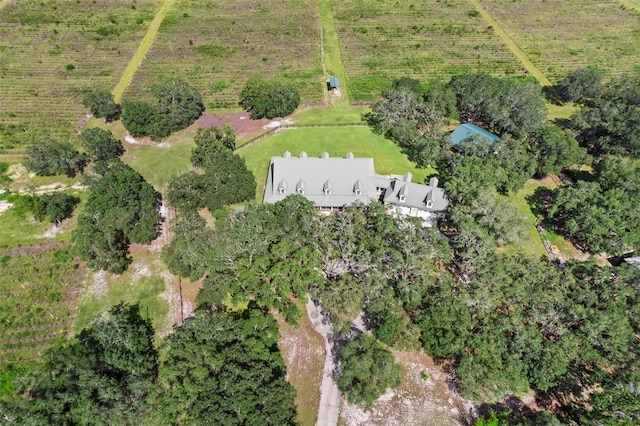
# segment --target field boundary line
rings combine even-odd
[[[310,128],[315,127],[317,128],[322,127],[364,127],[369,125],[366,123],[358,122],[360,123],[345,123],[323,124],[284,124],[274,127],[263,133],[250,139],[235,149],[234,152],[237,152],[268,136],[277,132],[284,129]]]
[[[331,1],[333,0],[320,0],[317,2],[321,34],[321,54],[322,68],[325,73],[332,72],[341,80],[340,85],[340,90],[341,94],[340,98],[330,97],[330,104],[336,106],[350,106],[348,84],[346,71],[342,61],[340,48]],[[327,90],[323,81],[323,90]]]
[[[552,86],[552,84],[544,74],[532,63],[527,55],[521,50],[510,36],[506,33],[495,19],[483,8],[478,0],[468,0],[471,5],[477,10],[485,21],[491,26],[492,26],[496,34],[501,38],[508,48],[530,74],[536,78],[541,85],[546,86]]]
[[[124,71],[119,81],[112,91],[115,102],[119,103],[122,99],[124,92],[131,82],[135,74],[154,42],[159,30],[161,24],[169,11],[175,5],[175,0],[164,0],[151,22],[136,51]]]

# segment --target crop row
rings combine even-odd
[[[133,8],[129,0],[110,0],[97,2],[56,0],[45,2],[32,0],[10,3],[0,11],[0,76],[4,82],[0,88],[0,149],[9,145],[29,142],[29,138],[44,134],[56,136],[69,136],[74,133],[78,121],[85,111],[80,103],[82,90],[98,87],[107,89],[113,87],[136,48],[145,31],[159,0],[137,0]]]
[[[618,75],[623,73],[638,72],[640,57],[640,13],[622,8],[619,1],[571,0],[541,0],[522,2],[507,2],[496,0],[480,0],[481,3],[509,34],[516,43],[529,57],[532,62],[552,80],[562,78],[570,71],[578,67],[593,66],[606,71],[608,75]]]
[[[43,350],[65,335],[72,326],[76,313],[80,290],[86,277],[86,267],[70,257],[67,243],[15,247],[1,250],[0,257],[10,273],[0,276],[0,359],[15,361],[33,359]]]
[[[126,93],[126,97],[143,97],[152,82],[174,75],[180,76],[201,91],[207,107],[237,107],[239,93],[247,78],[254,75],[283,80],[294,85],[299,89],[303,102],[319,102],[322,98],[321,84],[323,80],[320,59],[320,32],[315,0],[296,0],[284,2],[257,2],[248,0],[227,2],[204,2],[197,0],[185,0],[177,3],[173,11],[168,14],[150,51]]]
[[[396,2],[377,2],[373,5],[355,0],[332,2],[343,60],[348,77],[352,100],[371,100],[379,98],[381,89],[388,87],[394,78],[409,76],[424,82],[434,78],[446,81],[453,75],[470,72],[487,72],[500,75],[523,74],[523,68],[492,29],[474,12],[470,4],[463,0],[450,0],[445,2],[429,0],[418,5],[412,0],[400,0]]]

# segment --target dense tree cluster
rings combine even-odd
[[[251,77],[247,81],[240,95],[240,106],[250,113],[252,119],[284,117],[294,112],[300,102],[300,97],[298,92],[295,87],[275,82],[269,82],[261,77]]]
[[[570,126],[578,132],[577,139],[595,155],[610,154],[629,155],[635,158],[640,157],[640,77],[623,77],[610,82],[603,87],[598,96],[587,102],[572,118]]]
[[[117,305],[105,316],[98,319],[67,344],[47,351],[44,356],[44,364],[16,381],[16,393],[0,400],[3,423],[36,425],[55,424],[129,425],[138,424],[168,425],[183,424],[237,424],[294,425],[296,412],[294,403],[295,391],[285,380],[285,366],[277,348],[278,333],[277,324],[271,315],[251,307],[239,314],[199,311],[168,337],[160,349],[166,355],[160,358],[154,346],[154,331],[150,321],[141,317],[138,306]]]
[[[171,78],[153,87],[152,92],[154,98],[153,102],[129,100],[123,102],[122,122],[126,129],[135,137],[148,136],[155,140],[161,139],[176,131],[183,129],[189,126],[201,115],[205,108],[201,96],[197,90],[178,78]]]
[[[50,176],[63,174],[72,177],[80,173],[87,163],[86,157],[75,149],[70,143],[64,142],[59,142],[52,139],[44,139],[30,146],[28,150],[27,157],[23,163],[26,168],[31,171],[40,176]]]
[[[73,234],[73,239],[76,244],[76,249],[80,257],[88,262],[92,268],[106,270],[116,273],[122,273],[131,262],[128,252],[129,243],[148,244],[157,234],[157,227],[160,221],[159,207],[161,195],[133,169],[116,159],[110,163],[103,176],[99,177],[93,187],[84,210],[79,216],[77,228]]]
[[[95,117],[104,118],[107,123],[118,119],[120,115],[121,109],[120,105],[116,104],[111,93],[106,90],[96,90],[85,93],[83,100],[83,105],[90,110]]]
[[[90,160],[95,162],[100,161],[107,161],[111,159],[118,158],[124,153],[124,148],[121,141],[115,138],[109,130],[98,128],[90,128],[82,131],[80,135],[82,145]]]
[[[640,168],[636,162],[612,157],[608,157],[601,160],[595,167],[593,180],[579,180],[574,184],[563,185],[554,191],[551,203],[545,211],[550,222],[557,230],[570,237],[591,252],[606,252],[611,255],[621,255],[627,252],[640,249],[640,189]]]
[[[592,68],[582,68],[573,71],[554,85],[551,90],[552,97],[562,102],[573,102],[584,103],[599,96],[601,91],[602,74],[597,70]]]
[[[254,175],[247,169],[244,159],[233,152],[235,145],[235,136],[230,128],[226,127],[222,129],[215,127],[207,129],[199,129],[194,139],[196,146],[193,151],[191,160],[196,170],[180,176],[172,180],[169,184],[168,200],[173,205],[184,211],[194,211],[201,208],[206,207],[212,212],[226,205],[234,204],[254,198],[256,185]]]
[[[75,208],[80,202],[79,198],[65,192],[55,192],[50,194],[34,195],[10,194],[6,199],[15,206],[13,206],[14,212],[21,217],[27,214],[31,215],[38,221],[46,221],[58,225],[65,219],[70,218]]]
[[[336,382],[339,389],[345,392],[348,401],[354,404],[370,407],[375,400],[385,393],[386,389],[400,386],[400,366],[395,364],[393,354],[382,346],[375,338],[365,333],[347,342],[340,352],[340,375]]]

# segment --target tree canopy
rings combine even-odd
[[[366,334],[362,334],[347,342],[340,352],[340,363],[339,376],[336,382],[339,388],[344,392],[349,402],[368,407],[385,392],[387,388],[392,388],[400,385],[400,366],[394,363],[393,354],[382,346],[376,339]]]
[[[104,118],[107,123],[118,119],[122,108],[114,102],[112,94],[106,90],[94,90],[86,93],[83,98],[83,105],[90,110],[95,117]]]
[[[516,137],[520,137],[541,127],[546,119],[546,109],[541,87],[534,82],[503,79],[490,76],[486,74],[466,74],[452,77],[449,86],[456,96],[457,106],[461,121],[480,123],[490,131],[502,136],[506,133]]]
[[[86,160],[85,156],[79,153],[70,143],[57,141],[52,139],[44,139],[30,146],[28,149],[27,157],[23,164],[29,170],[40,176],[50,176],[63,174],[72,177],[80,173],[86,164]]]
[[[76,249],[80,257],[88,262],[92,268],[107,270],[116,273],[122,273],[131,261],[128,255],[128,247],[130,243],[148,244],[157,234],[157,227],[160,221],[159,207],[161,198],[159,193],[134,170],[117,159],[98,181],[92,190],[84,210],[79,217],[77,228],[73,234],[73,239],[76,244]]]
[[[161,139],[176,131],[186,128],[194,122],[204,111],[204,105],[198,91],[183,81],[177,78],[171,78],[156,85],[151,89],[154,96],[154,102],[127,100],[123,102],[122,122],[126,129],[134,136],[148,136],[155,140]]]
[[[158,367],[157,353],[153,345],[154,332],[150,322],[140,316],[139,307],[119,304],[112,308],[107,315],[100,318],[66,345],[47,350],[44,355],[44,364],[25,377],[17,381],[17,396],[0,405],[4,419],[17,424],[93,424],[100,425],[123,424],[138,424],[148,413],[147,397],[154,385]]]
[[[553,90],[554,94],[563,102],[577,102],[584,103],[599,96],[601,91],[602,74],[597,70],[592,68],[581,68],[573,71],[554,85]]]
[[[90,128],[84,130],[80,135],[83,147],[91,160],[94,161],[107,161],[114,158],[119,158],[124,152],[124,148],[121,142],[113,136],[113,134],[108,130],[97,128]]]
[[[251,77],[247,81],[240,95],[240,106],[250,113],[252,119],[284,117],[294,112],[300,102],[300,97],[296,87],[275,82],[270,83],[261,77]]]
[[[170,336],[165,343],[166,357],[160,369],[159,389],[153,399],[152,424],[163,425],[207,423],[225,425],[249,424],[256,425],[294,425],[296,412],[294,403],[295,391],[285,379],[285,366],[277,345],[279,334],[277,324],[271,315],[251,306],[240,314],[232,314],[223,312],[199,311]]]

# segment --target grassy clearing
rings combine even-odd
[[[246,159],[247,166],[254,174],[257,183],[256,198],[258,202],[262,200],[269,161],[271,156],[279,156],[288,150],[295,156],[301,151],[306,151],[309,156],[319,156],[324,150],[333,156],[344,156],[348,152],[352,152],[357,157],[372,157],[375,161],[375,171],[380,174],[402,174],[408,171],[412,173],[414,182],[421,182],[433,169],[418,169],[400,150],[394,143],[381,136],[373,134],[368,127],[328,127],[326,128],[312,128],[290,129],[280,131],[238,151],[239,155]]]
[[[479,0],[482,5],[500,24],[522,51],[526,54],[536,67],[552,81],[558,80],[574,69],[586,66],[592,66],[605,70],[608,76],[640,71],[638,65],[640,54],[640,13],[621,6],[620,1],[533,0],[522,2],[505,2],[501,0]]]
[[[275,316],[279,326],[280,338],[278,344],[281,350],[287,370],[287,379],[296,390],[297,420],[303,426],[314,426],[316,422],[321,395],[321,386],[325,355],[324,342],[322,338],[314,329],[308,318],[303,304],[298,302],[298,306],[304,312],[297,327],[293,327],[284,321],[279,314]]]
[[[362,121],[362,115],[370,111],[370,108],[366,107],[333,107],[329,108],[315,108],[303,110],[294,115],[293,119],[295,124],[329,124],[352,123],[358,123]]]
[[[364,2],[357,0],[332,1],[344,64],[348,78],[350,97],[352,102],[368,101],[377,99],[382,89],[388,87],[393,79],[405,76],[416,78],[423,82],[435,78],[446,81],[453,75],[480,71],[498,75],[522,75],[525,70],[496,34],[466,0],[451,0],[447,1],[429,0],[418,3],[411,0]]]
[[[81,299],[74,328],[76,333],[88,326],[95,317],[107,311],[113,306],[121,302],[140,304],[142,315],[151,318],[158,337],[167,333],[171,328],[173,324],[168,321],[169,304],[165,297],[166,287],[165,276],[168,272],[156,252],[152,252],[145,249],[133,254],[134,261],[127,271],[121,275],[114,275],[107,272],[92,273]]]
[[[153,11],[160,0],[137,0],[133,6],[130,0],[93,1],[85,0],[74,1],[54,0],[43,2],[36,0],[13,1],[0,10],[0,76],[3,82],[0,86],[0,151],[19,150],[45,136],[66,139],[74,134],[79,121],[86,112],[81,104],[82,92],[96,88],[111,89],[136,49],[153,15]]]
[[[80,198],[81,202],[76,208],[72,217],[66,220],[58,227],[46,222],[39,222],[29,216],[23,217],[16,214],[13,208],[0,212],[0,247],[10,247],[19,245],[34,244],[51,241],[71,241],[72,230],[75,229],[79,213],[81,212],[88,197],[88,191],[83,191],[71,190],[70,193]]]
[[[552,189],[558,186],[551,179],[537,180],[531,179],[525,183],[525,186],[515,194],[511,194],[508,198],[513,204],[519,210],[527,217],[527,221],[529,225],[528,232],[524,238],[515,244],[506,246],[504,250],[508,253],[517,253],[522,252],[529,255],[538,257],[547,255],[544,245],[537,231],[535,226],[537,219],[531,209],[530,204],[527,198],[534,194],[537,188],[543,187]],[[581,252],[576,249],[570,242],[566,241],[563,237],[546,229],[543,236],[554,245],[558,246],[563,255],[567,258],[579,258],[583,257]]]
[[[67,337],[73,324],[80,292],[86,276],[86,270],[82,264],[72,257],[69,244],[51,244],[44,244],[0,249],[0,265],[2,272],[0,276],[0,364],[28,361],[38,359],[44,350]]]
[[[547,103],[546,106],[548,111],[547,118],[550,122],[556,119],[569,119],[573,114],[579,110],[578,106],[572,103],[568,103],[563,105],[558,105]]]
[[[162,23],[154,44],[126,92],[124,97],[144,97],[150,85],[165,77],[178,76],[191,84],[201,92],[208,108],[237,108],[238,96],[247,78],[253,75],[259,75],[269,79],[278,79],[297,86],[304,103],[318,103],[322,101],[322,91],[318,88],[323,80],[320,62],[320,42],[318,18],[314,0],[296,0],[284,2],[267,2],[259,3],[247,0],[228,2],[208,2],[197,0],[178,0]]]
[[[339,42],[332,7],[331,0],[319,0],[317,3],[322,34],[323,48],[322,57],[324,71],[328,74],[326,77],[331,75],[339,77],[341,97],[329,96],[330,104],[334,106],[349,106],[349,84],[344,65],[342,61]],[[323,83],[321,89],[326,91],[326,85]]]
[[[166,195],[169,181],[173,178],[189,171],[191,167],[190,157],[192,149],[195,145],[193,141],[194,132],[185,132],[173,135],[163,142],[156,145],[141,145],[125,144],[126,151],[122,158],[123,161],[128,164],[137,171],[160,192]]]

